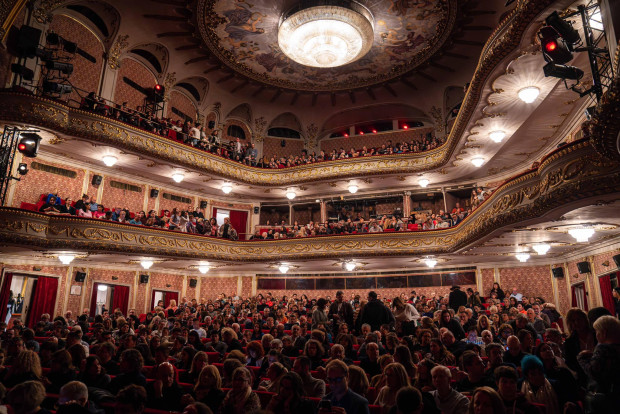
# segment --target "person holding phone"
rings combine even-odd
[[[326,414],[330,413],[339,414],[369,414],[368,401],[363,397],[350,390],[348,386],[348,374],[349,370],[346,364],[340,360],[333,360],[326,366],[327,376],[326,380],[330,386],[331,392],[324,397],[319,404],[318,414]]]

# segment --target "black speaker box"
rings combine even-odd
[[[151,189],[150,193],[150,197],[153,198],[154,198],[158,197],[159,191],[160,190],[155,189]]]
[[[209,121],[208,124],[208,128],[210,129],[214,129],[215,127],[215,121]]]
[[[25,25],[20,28],[18,33],[8,42],[7,46],[11,54],[18,56],[30,58],[34,58],[37,50],[42,32],[41,30],[30,26]]]
[[[286,141],[285,140],[281,140],[281,146],[284,147],[286,146]]]
[[[552,269],[553,276],[556,278],[563,278],[564,276],[564,271],[562,267],[556,267]]]
[[[578,270],[580,274],[589,273],[591,272],[589,262],[585,261],[583,262],[578,262],[577,265]]]
[[[202,209],[206,209],[207,207],[207,201],[201,201],[200,204],[200,208]]]
[[[197,279],[190,279],[189,281],[189,285],[191,288],[195,288],[197,285]]]
[[[149,280],[149,275],[145,274],[141,274],[140,277],[140,283],[147,284]]]
[[[86,275],[86,273],[84,272],[77,271],[75,277],[75,281],[78,282],[84,282]]]
[[[92,179],[92,185],[97,185],[97,186],[101,184],[102,180],[102,176],[98,175],[94,175]]]
[[[259,207],[254,207],[254,211],[253,209],[254,214],[258,214],[260,210]]]
[[[613,256],[613,259],[617,267],[620,268],[620,254]]]

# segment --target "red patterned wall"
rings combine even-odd
[[[176,208],[180,211],[190,209],[193,211],[193,207],[195,202],[195,197],[189,196],[186,194],[180,194],[176,192],[165,190],[160,189],[159,198],[159,211],[167,209],[171,211]],[[189,198],[192,200],[189,206],[184,203],[163,198],[163,192],[177,196]]]
[[[367,134],[350,137],[334,138],[329,138],[325,139],[320,142],[320,149],[328,153],[335,149],[338,150],[342,147],[348,152],[351,148],[360,149],[364,146],[369,147],[378,147],[390,140],[394,143],[403,141],[419,140],[426,137],[427,132],[433,132],[433,128],[420,128],[418,129],[411,129],[404,131],[390,132],[375,134]]]
[[[114,102],[120,104],[126,101],[129,108],[135,109],[143,105],[145,96],[140,92],[123,81],[124,76],[130,79],[145,88],[153,87],[157,83],[155,76],[142,64],[130,58],[126,58],[121,61],[121,66],[118,73],[114,97]]]
[[[252,281],[253,277],[244,277],[246,276],[242,277],[242,285],[241,296],[245,298],[251,296],[252,288]]]
[[[184,95],[184,94],[177,91],[172,91],[170,94],[170,98],[167,105],[168,110],[166,116],[170,118],[175,121],[180,120],[184,122],[185,119],[176,114],[172,111],[172,107],[174,107],[188,116],[195,121],[197,115],[197,111],[196,107],[191,100]]]
[[[111,180],[117,181],[125,183],[126,182],[115,179],[115,177],[106,176],[106,178],[103,184],[104,186],[102,197],[102,200],[97,200],[107,208],[126,208],[133,212],[142,210],[146,186],[144,185],[138,185],[143,189],[140,193],[132,191],[115,188],[111,186],[110,181]],[[134,182],[130,184],[136,185]]]
[[[202,279],[200,295],[201,298],[212,299],[216,298],[218,294],[224,293],[226,295],[236,296],[237,292],[237,277],[203,277]]]
[[[93,63],[76,54],[72,62],[74,69],[69,79],[73,86],[82,90],[78,94],[75,90],[70,94],[70,98],[79,102],[81,101],[80,94],[83,98],[90,92],[98,92],[102,69],[104,49],[102,45],[93,33],[75,20],[62,15],[55,15],[49,27],[50,31],[55,32],[67,40],[77,43],[78,47],[96,58],[97,62]]]
[[[304,148],[303,140],[299,139],[284,139],[286,146],[284,147],[281,146],[282,138],[273,138],[265,137],[263,144],[263,150],[262,154],[270,159],[275,156],[279,158],[284,157],[301,155]]]
[[[494,269],[481,269],[481,276],[482,278],[480,295],[483,297],[488,297],[493,286],[494,280]]]
[[[447,296],[450,292],[450,286],[422,287],[411,288],[389,289],[373,289],[384,298],[392,299],[404,293],[408,296],[412,290],[415,290],[418,295],[424,295],[430,298],[432,295]],[[335,296],[336,290],[285,290],[260,290],[256,292],[264,294],[270,292],[274,295],[279,296],[285,295],[289,296],[296,294],[300,296],[304,294],[311,298],[325,297],[329,296],[333,299]],[[362,298],[367,298],[368,293],[371,289],[358,290],[348,289],[343,290],[345,298],[349,298],[352,294],[358,295]],[[476,289],[476,285],[461,285],[461,289],[465,290],[468,288]]]
[[[29,171],[27,175],[22,176],[16,187],[12,204],[13,207],[19,207],[21,202],[32,203],[38,202],[39,198],[42,193],[57,192],[63,198],[70,196],[75,200],[81,196],[81,192],[85,171],[73,168],[67,168],[67,165],[51,163],[43,159],[24,158],[22,161],[28,165]],[[77,173],[76,178],[72,178],[49,173],[31,168],[32,161],[40,163],[70,170]]]
[[[551,280],[550,270],[548,266],[537,266],[534,267],[504,268],[500,269],[500,281],[503,290],[508,293],[512,291],[513,287],[517,287],[521,293],[529,298],[534,296],[543,298],[547,301],[553,302],[554,298]]]
[[[594,267],[594,272],[596,276],[601,275],[609,272],[616,269],[616,265],[612,257],[620,253],[620,249],[617,249],[597,255],[593,257]],[[607,266],[603,265],[605,262]]]

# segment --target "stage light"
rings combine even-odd
[[[530,258],[530,254],[526,253],[518,253],[514,256],[521,262],[525,262]]]
[[[372,133],[376,134],[378,132],[376,131],[378,130],[374,129],[373,128]]]
[[[142,267],[146,270],[150,269],[154,263],[152,260],[142,260],[140,263]]]
[[[18,151],[25,157],[33,158],[37,156],[38,149],[40,144],[41,138],[38,134],[30,132],[22,132],[20,135],[20,139],[17,146]]]
[[[476,157],[472,159],[471,162],[475,167],[481,167],[484,163],[485,162],[484,158],[480,157]]]
[[[353,271],[357,267],[356,263],[352,262],[346,262],[344,265],[346,270],[349,271]]]
[[[43,89],[44,93],[49,93],[47,94],[53,93],[61,95],[71,93],[72,91],[72,86],[70,85],[60,84],[55,82],[45,81],[43,83]]]
[[[403,129],[407,130],[409,127],[406,123],[404,126],[403,124]]]
[[[364,133],[365,132],[361,131],[360,130],[359,135],[364,135]]]
[[[496,131],[492,131],[489,135],[490,139],[497,143],[499,143],[503,140],[506,135],[504,131],[498,130]]]
[[[596,232],[593,228],[585,227],[579,227],[581,228],[577,228],[569,229],[568,232],[572,237],[576,239],[577,242],[587,242],[590,237]]]
[[[75,256],[70,254],[66,254],[64,255],[59,255],[58,258],[61,263],[65,265],[69,265],[75,258]]]
[[[357,192],[359,188],[358,187],[358,186],[354,184],[350,184],[348,187],[348,191],[353,194]]]
[[[577,80],[581,79],[584,74],[583,70],[573,66],[558,65],[553,62],[550,62],[544,66],[543,69],[545,77],[554,77],[562,79]]]
[[[518,95],[521,100],[526,103],[530,103],[534,102],[539,95],[540,91],[538,87],[532,86],[528,86],[518,91]]]
[[[284,264],[280,264],[278,267],[278,269],[281,273],[285,274],[289,271],[290,267],[288,265]]]
[[[344,136],[346,139],[347,137],[348,139],[349,135],[348,133],[344,133],[343,137]]]
[[[16,64],[15,63],[11,65],[11,72],[21,76],[22,79],[28,81],[32,81],[34,77],[34,72],[33,70],[22,65]]]
[[[288,190],[286,193],[286,195],[287,199],[292,200],[296,197],[296,195],[295,191],[291,190]]]
[[[47,61],[45,65],[46,68],[51,71],[57,71],[61,72],[66,75],[71,75],[73,71],[73,65],[69,63],[56,61]]]
[[[17,172],[22,176],[27,174],[28,172],[28,167],[26,163],[21,163],[18,165]]]
[[[580,42],[581,39],[578,31],[573,28],[571,23],[561,18],[556,10],[546,18],[546,24],[554,29],[563,39],[567,44],[571,45]]]
[[[601,31],[604,30],[604,26],[602,21],[602,17],[600,11],[596,11],[590,16],[589,21],[590,28]]]
[[[110,155],[106,155],[102,157],[102,160],[105,165],[109,167],[111,167],[115,165],[117,161],[117,157]]]
[[[430,181],[427,179],[423,178],[418,181],[418,182],[421,187],[425,188],[429,185]]]
[[[202,265],[198,266],[199,273],[205,274],[210,270],[210,266],[208,265]]]
[[[174,180],[177,184],[178,183],[182,182],[184,178],[184,174],[180,173],[174,173],[172,176],[173,182]]]
[[[540,243],[542,244],[536,244],[532,246],[533,250],[535,250],[538,255],[544,255],[549,251],[551,247],[550,245],[545,243]]]
[[[426,258],[424,261],[425,264],[430,268],[434,268],[438,261],[432,258]]]
[[[542,28],[538,34],[539,40],[540,38],[541,47],[547,61],[552,61],[557,64],[564,64],[572,60],[573,54],[564,40],[556,30],[555,28],[548,26]]]
[[[223,193],[227,194],[231,193],[232,189],[232,184],[228,183],[224,183],[221,188],[222,192],[225,192]]]

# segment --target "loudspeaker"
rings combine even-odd
[[[620,254],[613,256],[613,259],[617,267],[620,268]]]
[[[160,190],[155,189],[151,189],[150,193],[150,197],[153,198],[154,198],[158,197],[159,191]]]
[[[284,147],[286,146],[286,141],[285,140],[281,140],[281,146]]]
[[[189,281],[189,285],[191,288],[195,288],[197,285],[197,279],[190,279]]]
[[[253,211],[255,215],[256,214],[259,214],[259,209],[260,211],[259,207],[254,207]]]
[[[147,284],[149,280],[149,275],[145,274],[141,274],[140,277],[140,283]]]
[[[564,271],[562,267],[556,267],[552,269],[553,276],[556,278],[563,278],[564,276]]]
[[[86,273],[84,272],[77,271],[75,277],[75,281],[78,282],[84,282],[86,275]]]
[[[578,262],[577,264],[578,270],[580,274],[589,273],[590,273],[590,266],[589,262],[585,261],[583,262]]]
[[[209,121],[208,124],[208,128],[210,129],[214,129],[215,127],[215,121]]]
[[[208,205],[207,201],[201,201],[200,204],[200,208],[202,209],[206,209],[207,207],[207,203]]]
[[[24,25],[19,29],[19,33],[13,38],[11,42],[7,42],[7,46],[11,54],[22,57],[30,58],[34,58],[37,50],[42,32],[41,30],[33,27]],[[12,44],[13,39],[15,43]]]
[[[98,175],[94,175],[92,181],[92,185],[96,185],[97,186],[101,184],[102,180],[102,176]]]

